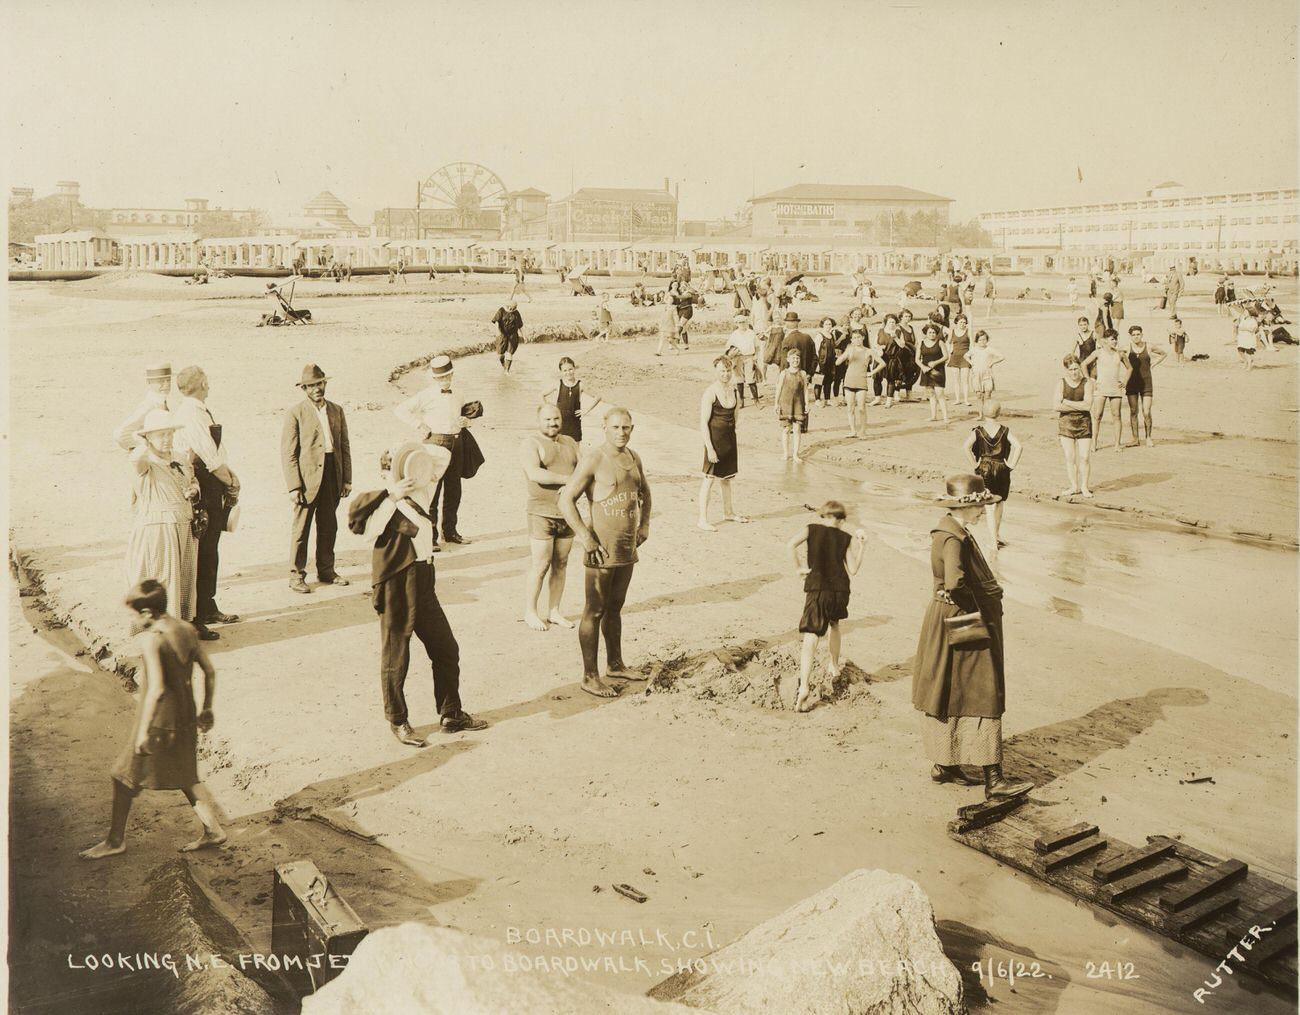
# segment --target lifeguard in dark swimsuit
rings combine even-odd
[[[581,689],[599,697],[615,697],[620,691],[602,680],[598,666],[599,639],[603,633],[606,650],[606,678],[645,679],[627,668],[621,651],[621,614],[636,562],[638,547],[648,538],[651,507],[650,488],[639,456],[627,446],[634,428],[627,409],[613,408],[604,416],[605,443],[582,458],[568,485],[560,492],[559,505],[566,520],[585,548],[585,604],[579,631],[584,670]],[[586,498],[590,505],[591,526],[586,525],[577,508],[577,499]]]

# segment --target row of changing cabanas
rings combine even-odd
[[[857,269],[892,271],[928,271],[939,252],[934,248],[897,248],[806,240],[726,241],[692,238],[673,240],[551,242],[543,240],[477,240],[453,237],[406,240],[377,237],[308,239],[277,235],[201,239],[192,233],[148,237],[110,236],[94,231],[36,236],[37,260],[43,270],[65,271],[114,266],[146,270],[197,270],[202,262],[214,269],[290,270],[301,255],[309,271],[324,271],[331,263],[350,264],[352,268],[385,268],[400,258],[411,270],[433,267],[445,270],[506,269],[521,259],[544,271],[585,265],[590,271],[632,275],[670,273],[682,256],[693,266],[727,267],[743,271],[850,272]]]

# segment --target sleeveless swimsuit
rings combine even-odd
[[[576,414],[581,406],[581,380],[569,387],[561,380],[556,400],[556,405],[561,415],[561,433],[580,443],[582,439],[582,428],[581,417]]]
[[[982,425],[974,427],[975,441],[973,450],[978,459],[976,471],[984,480],[988,490],[1006,500],[1009,495],[1011,471],[1006,463],[1011,450],[1007,427],[1003,424],[991,437]]]
[[[613,568],[637,563],[637,534],[641,521],[642,484],[639,467],[633,454],[625,449],[621,454],[612,454],[603,446],[597,451],[610,466],[614,474],[614,487],[608,495],[598,500],[593,498],[591,506],[591,529],[606,553],[601,568]]]
[[[1092,434],[1091,416],[1088,410],[1061,409],[1058,423],[1058,432],[1060,436],[1076,440],[1091,438]],[[1083,401],[1085,397],[1087,378],[1083,376],[1077,385],[1073,386],[1063,380],[1062,399],[1068,401]]]
[[[923,340],[919,347],[919,356],[923,366],[928,367],[936,363],[941,364],[934,369],[923,372],[920,378],[920,386],[925,387],[946,387],[946,371],[943,364],[944,356],[941,344],[937,341],[932,345],[927,345]]]
[[[718,459],[716,463],[709,462],[707,452],[704,457],[703,475],[725,479],[733,477],[738,473],[738,452],[736,438],[736,406],[727,407],[722,405],[715,394],[711,407],[708,427],[711,441]]]
[[[1128,355],[1131,372],[1126,385],[1126,394],[1151,396],[1153,392],[1153,383],[1151,359],[1149,347],[1144,346],[1140,353],[1129,350]]]

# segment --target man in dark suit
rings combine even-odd
[[[799,353],[801,368],[805,375],[810,378],[817,373],[817,358],[816,349],[809,335],[799,330],[800,317],[795,311],[788,311],[785,316],[785,332],[782,342],[780,362],[784,363],[789,352],[793,349]]]
[[[282,433],[282,465],[293,508],[290,589],[300,593],[313,592],[305,580],[309,533],[314,517],[317,526],[316,569],[321,584],[346,586],[350,583],[336,573],[334,549],[337,531],[337,510],[340,500],[350,495],[352,478],[349,438],[345,415],[340,405],[325,400],[325,388],[329,379],[315,363],[304,367],[300,385],[307,397],[288,411]]]

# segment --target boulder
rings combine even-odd
[[[580,970],[566,971],[563,955],[541,956],[512,950],[497,942],[441,927],[407,923],[373,932],[358,945],[344,972],[302,1002],[302,1015],[609,1015],[616,1012],[632,1015],[699,1015],[695,1009],[617,991],[583,980]],[[543,958],[562,965],[538,967]]]
[[[941,948],[929,899],[911,879],[880,870],[858,870],[750,931],[733,943],[698,960],[691,971],[678,973],[651,989],[650,996],[720,1013],[851,1013],[855,1015],[962,1015],[966,1012],[960,975]]]

